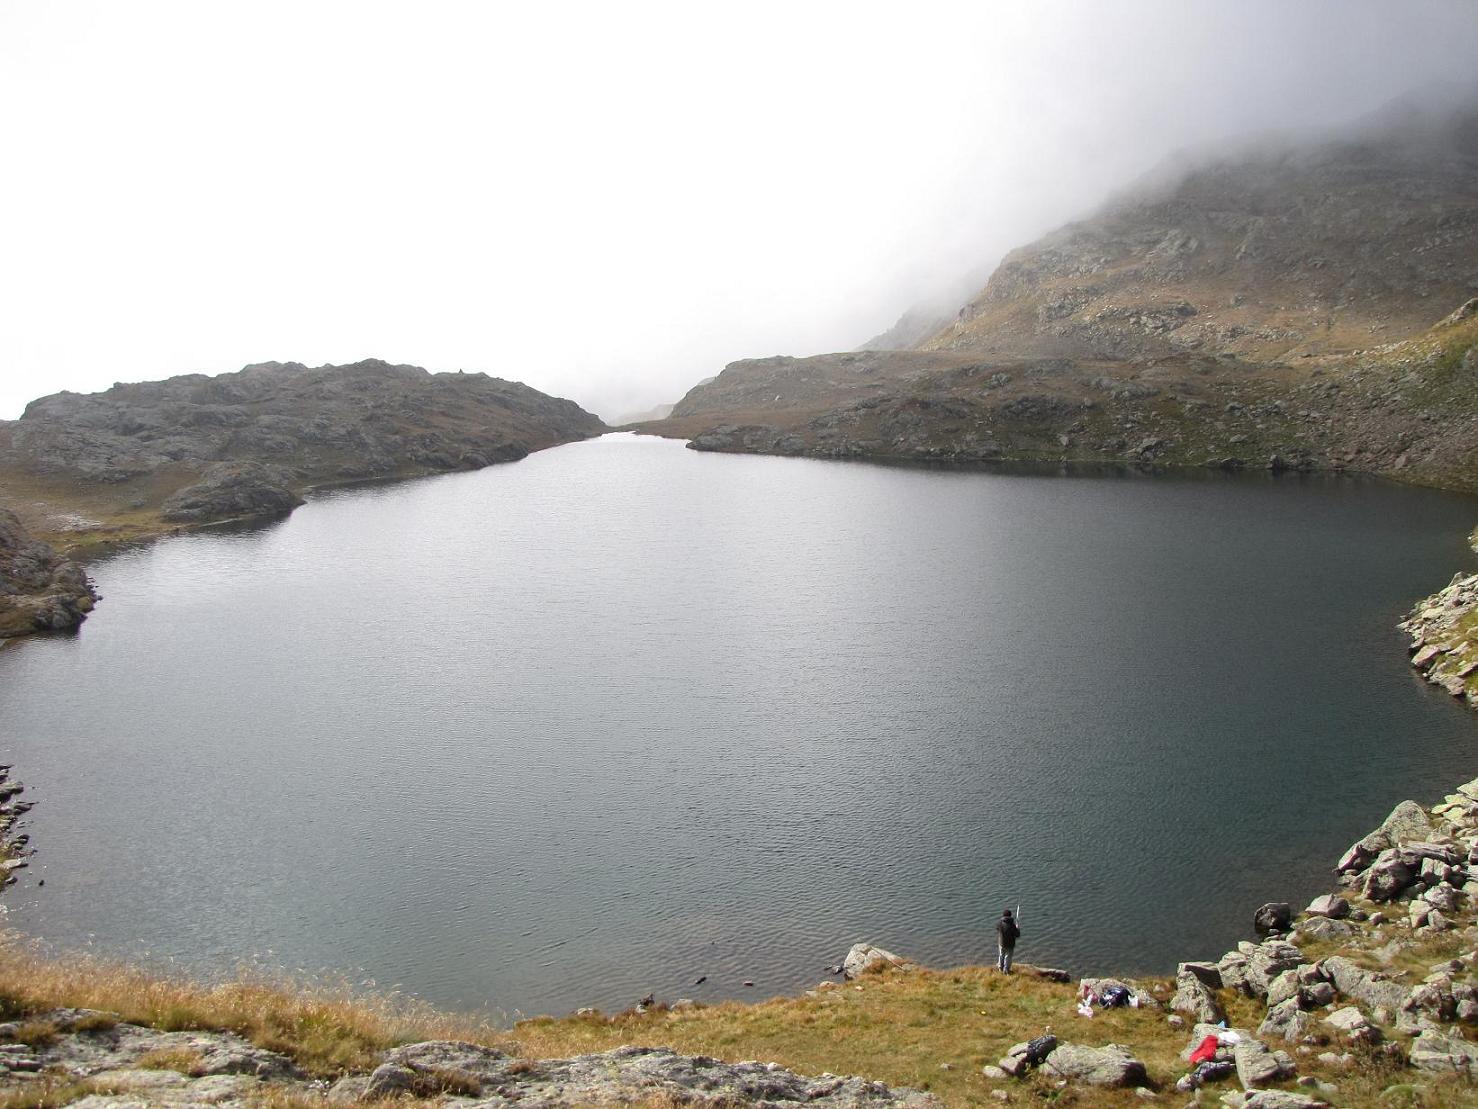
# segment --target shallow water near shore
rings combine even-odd
[[[27,880],[7,897],[10,924],[44,938],[216,974],[251,956],[284,968],[335,968],[446,1006],[513,1014],[628,1005],[640,997],[761,997],[811,986],[859,939],[940,965],[993,959],[992,924],[1003,905],[1023,905],[1022,959],[1085,971],[1170,971],[1178,959],[1216,956],[1244,935],[1258,903],[1322,893],[1337,854],[1406,796],[1429,802],[1475,773],[1478,717],[1412,675],[1395,622],[1472,560],[1463,539],[1478,519],[1478,500],[1375,482],[1285,475],[1077,476],[930,470],[697,453],[671,442],[615,434],[471,474],[323,494],[272,528],[170,539],[93,567],[105,601],[75,637],[30,641],[0,653],[0,750],[27,787],[37,857]]]

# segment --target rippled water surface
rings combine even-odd
[[[670,997],[760,996],[809,986],[859,938],[940,963],[990,959],[991,924],[1004,904],[1023,904],[1022,958],[1086,969],[1167,970],[1179,958],[1216,955],[1237,939],[1257,903],[1319,893],[1333,857],[1406,795],[1429,800],[1472,773],[1478,719],[1411,677],[1395,621],[1470,559],[1462,538],[1478,519],[1475,500],[1346,479],[1026,476],[697,454],[670,442],[612,435],[476,473],[317,497],[284,523],[257,532],[172,539],[96,567],[105,602],[78,635],[0,650],[0,746],[28,788],[39,855],[28,882],[9,896],[12,924],[48,938],[219,971],[254,953],[288,967],[339,968],[447,1005],[527,1012],[627,1004],[649,991]]]

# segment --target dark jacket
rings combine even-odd
[[[998,922],[996,928],[1000,945],[1005,948],[1012,948],[1020,935],[1020,930],[1014,918],[1009,915],[1004,915]]]

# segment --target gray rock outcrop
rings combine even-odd
[[[1418,1069],[1446,1073],[1454,1073],[1469,1077],[1478,1074],[1478,1046],[1458,1033],[1427,1029],[1420,1033],[1413,1042],[1409,1056],[1410,1065]]]
[[[80,624],[95,605],[98,595],[83,569],[75,563],[60,557],[51,546],[33,538],[13,512],[0,507],[0,639],[39,632],[68,630]]]
[[[1292,1076],[1294,1069],[1290,1059],[1284,1053],[1272,1051],[1260,1041],[1253,1038],[1244,1038],[1233,1047],[1233,1055],[1238,1078],[1243,1087],[1250,1090],[1268,1083],[1282,1080]]]
[[[251,462],[218,463],[208,468],[199,481],[172,494],[161,505],[161,515],[167,522],[188,523],[234,519],[267,518],[286,515],[305,501],[286,485],[290,478],[282,470]]]
[[[1288,931],[1292,917],[1292,908],[1288,902],[1269,902],[1256,909],[1253,922],[1255,931],[1260,935],[1267,935],[1271,933],[1280,933]]]
[[[1044,1072],[1088,1085],[1108,1087],[1134,1086],[1143,1083],[1147,1076],[1144,1064],[1133,1055],[1129,1048],[1118,1044],[1110,1044],[1100,1047],[1092,1047],[1060,1042],[1043,1063]]]
[[[1186,964],[1181,964],[1176,977],[1176,991],[1169,1004],[1172,1010],[1185,1013],[1198,1023],[1214,1024],[1224,1019],[1225,1013],[1217,998],[1214,990],[1207,982],[1205,977],[1188,969]],[[1218,984],[1221,977],[1217,974]]]
[[[418,367],[371,359],[349,365],[310,368],[298,363],[263,363],[218,376],[190,374],[159,381],[117,385],[98,394],[59,393],[33,401],[17,421],[0,421],[0,475],[8,469],[44,479],[113,490],[120,505],[156,508],[161,490],[180,488],[170,519],[182,522],[289,511],[293,504],[282,493],[337,481],[374,480],[470,469],[522,458],[532,451],[601,434],[606,425],[577,405],[523,385],[477,373],[430,373]],[[275,468],[267,477],[258,471],[208,474],[213,465],[248,463]]]
[[[930,1095],[857,1078],[828,1075],[805,1077],[769,1062],[724,1063],[708,1057],[655,1048],[627,1047],[564,1059],[523,1060],[491,1048],[448,1040],[407,1045],[387,1052],[371,1073],[345,1076],[328,1093],[329,1104],[399,1097],[443,1099],[447,1105],[518,1106],[530,1109],[555,1109],[667,1099],[679,1103],[779,1106],[801,1104],[843,1109],[925,1109],[939,1105]],[[45,1043],[0,1045],[0,1069],[13,1075],[47,1071],[73,1079],[87,1079],[98,1091],[79,1103],[93,1109],[122,1109],[126,1106],[249,1106],[275,1097],[291,1099],[322,1095],[290,1060],[225,1032],[164,1032],[111,1020],[107,1014],[61,1009],[34,1017],[57,1027],[58,1034]],[[166,1051],[178,1061],[178,1069],[156,1070],[146,1057]],[[18,1025],[0,1025],[0,1039],[14,1038]]]

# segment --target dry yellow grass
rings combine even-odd
[[[204,1071],[204,1059],[198,1051],[187,1047],[161,1049],[145,1053],[133,1065],[139,1069],[150,1070],[171,1070],[187,1076],[199,1076]]]
[[[496,1045],[507,1038],[486,1021],[442,1012],[402,997],[366,995],[343,985],[304,985],[251,973],[216,985],[157,976],[123,964],[86,955],[52,958],[13,935],[0,936],[0,1005],[14,1017],[58,1007],[91,1008],[117,1014],[121,1019],[167,1030],[215,1030],[236,1032],[258,1045],[290,1055],[313,1074],[332,1075],[372,1067],[379,1053],[396,1044],[427,1039],[464,1039]]]
[[[1134,1092],[1060,1088],[1040,1073],[1021,1083],[988,1080],[980,1071],[1015,1043],[1050,1030],[1063,1039],[1086,1044],[1123,1043],[1148,1065],[1152,1087],[1167,1095],[1185,1068],[1178,1055],[1189,1043],[1189,1028],[1171,1026],[1164,1010],[1120,1008],[1085,1020],[1075,1014],[1075,988],[1020,973],[1005,978],[984,967],[882,973],[799,997],[671,1010],[526,1020],[505,1032],[478,1018],[446,1014],[400,997],[367,996],[342,987],[301,986],[254,976],[214,985],[159,978],[129,967],[89,957],[50,958],[10,937],[0,942],[0,1002],[12,1020],[60,1005],[111,1010],[126,1020],[168,1029],[231,1029],[261,1046],[284,1052],[319,1077],[369,1070],[389,1046],[426,1039],[459,1039],[496,1046],[527,1058],[554,1058],[601,1051],[625,1044],[655,1045],[731,1061],[753,1059],[778,1063],[803,1074],[858,1074],[893,1085],[929,1090],[950,1106],[994,1105],[993,1092],[1008,1089],[1013,1100],[1089,1106],[1139,1104]],[[1478,1091],[1465,1082],[1419,1074],[1378,1053],[1365,1053],[1352,1071],[1323,1067],[1311,1053],[1298,1056],[1301,1072],[1338,1084],[1335,1106],[1407,1104],[1437,1109],[1478,1105]],[[49,1109],[89,1092],[77,1085],[48,1080],[0,1098],[0,1109]],[[419,1097],[395,1102],[403,1109],[463,1091],[456,1073],[430,1076]],[[1224,992],[1230,1023],[1255,1028],[1263,1013],[1259,1003]],[[297,1109],[325,1104],[316,1094],[278,1091],[265,1104],[271,1109]],[[161,1053],[152,1064],[190,1072],[188,1053]],[[1441,956],[1436,945],[1408,956],[1413,965]],[[644,1104],[664,1109],[670,1104],[658,1097]],[[1170,984],[1152,983],[1163,998]],[[35,1035],[48,1030],[33,1018]]]
[[[58,1109],[92,1092],[92,1087],[86,1082],[58,1076],[47,1075],[24,1085],[10,1085],[0,1089],[0,1109]]]

